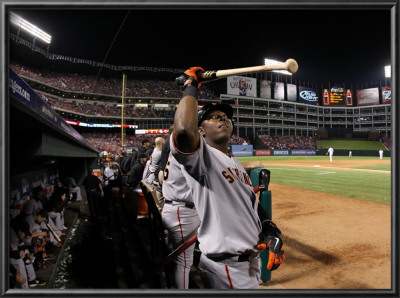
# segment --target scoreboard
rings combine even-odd
[[[336,106],[352,106],[353,104],[353,95],[350,89],[346,89],[342,87],[333,87],[329,89],[323,89],[323,105]]]

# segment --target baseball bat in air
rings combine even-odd
[[[290,58],[283,63],[279,63],[272,65],[265,65],[249,67],[231,69],[219,70],[205,71],[198,74],[198,78],[200,82],[205,82],[212,81],[224,78],[235,75],[240,75],[254,73],[264,72],[276,70],[286,70],[292,74],[296,73],[298,69],[298,65],[295,59]],[[182,75],[175,79],[176,83],[181,86],[185,83],[185,77]]]

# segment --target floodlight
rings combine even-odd
[[[385,71],[385,76],[386,78],[390,78],[391,76],[391,66],[389,65],[384,67]]]
[[[264,64],[267,65],[274,65],[284,63],[286,62],[283,62],[271,59],[266,58]],[[284,70],[272,70],[272,72],[275,72],[287,75],[291,75],[293,74],[288,71]]]
[[[19,27],[21,29],[29,33],[45,42],[45,43],[50,44],[51,42],[51,35],[48,34],[36,26],[27,21],[21,17],[12,12],[10,12],[10,22],[15,25]]]

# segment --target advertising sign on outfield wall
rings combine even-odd
[[[229,94],[242,96],[246,96],[257,97],[257,79],[255,78],[244,77],[238,76],[231,76],[227,78],[227,93]]]
[[[253,156],[253,145],[232,145],[232,154],[237,157],[240,156]]]
[[[382,93],[382,102],[383,104],[387,104],[391,102],[391,87],[385,86],[384,88],[383,86]]]
[[[265,149],[261,150],[255,150],[255,156],[271,156],[271,150],[269,149]]]
[[[284,83],[280,82],[275,82],[274,89],[274,99],[279,100],[284,100]]]
[[[262,98],[271,99],[271,81],[267,80],[261,80],[260,93],[260,97]]]
[[[299,102],[302,103],[310,104],[314,105],[318,105],[319,98],[318,94],[316,90],[311,88],[300,86],[299,87]]]
[[[292,84],[287,84],[287,100],[289,101],[296,102],[297,98],[297,89],[296,85]]]
[[[273,155],[276,156],[288,156],[289,154],[289,150],[287,149],[274,149],[273,151]]]
[[[291,151],[291,155],[302,156],[316,155],[316,150],[312,149],[292,149]]]
[[[379,88],[377,87],[375,88],[361,89],[356,91],[357,102],[357,106],[359,106],[374,105],[379,104]]]

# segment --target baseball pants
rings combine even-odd
[[[57,230],[62,230],[64,226],[64,217],[62,217],[60,212],[49,211],[51,212],[48,213],[50,218],[55,220],[55,226]],[[53,226],[52,228],[54,229]]]
[[[203,254],[201,254],[199,266],[200,272],[205,288],[214,289],[259,289],[259,284],[261,272],[261,261],[260,257],[256,257],[248,261],[238,262],[236,257],[222,261],[214,261],[208,258]]]
[[[162,213],[162,218],[164,225],[168,230],[169,241],[171,242],[174,250],[186,241],[186,240],[196,232],[200,224],[200,220],[195,209],[185,207],[185,203],[173,202],[175,203],[169,204],[165,203]],[[189,275],[190,269],[193,263],[194,255],[195,243],[194,243],[178,256],[174,261],[174,274],[175,286],[179,289],[189,289]]]
[[[33,267],[33,266],[30,262],[26,265],[22,259],[18,259],[10,258],[10,263],[15,269],[21,273],[25,280],[25,283],[18,285],[20,288],[25,289],[29,289],[28,281],[34,280],[36,277]],[[28,278],[28,274],[30,273],[29,280]]]

